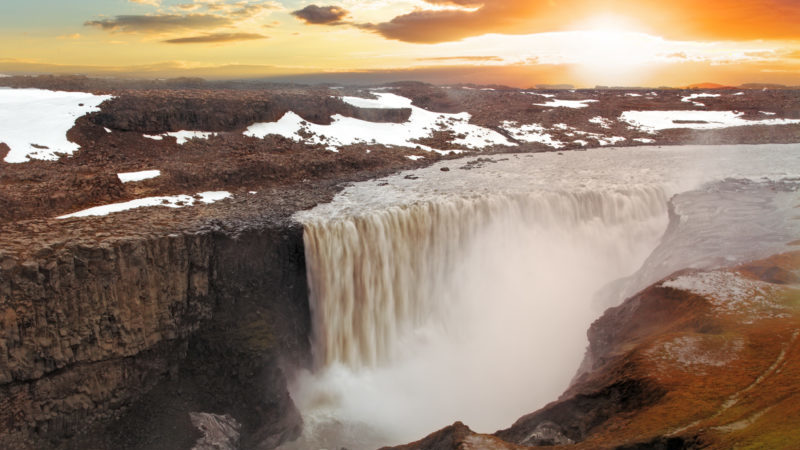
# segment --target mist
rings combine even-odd
[[[581,195],[556,194],[441,201],[345,221],[306,226],[307,259],[312,277],[312,305],[315,327],[314,346],[317,371],[301,375],[292,386],[292,394],[311,429],[322,427],[328,431],[299,446],[346,446],[354,449],[401,443],[421,437],[432,430],[462,420],[479,432],[493,432],[558,397],[578,369],[587,343],[585,332],[599,313],[590,307],[591,296],[604,284],[635,271],[657,243],[667,224],[666,199],[658,189]]]

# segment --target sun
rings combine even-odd
[[[571,41],[571,61],[576,68],[576,74],[583,78],[595,80],[601,84],[619,85],[640,79],[648,72],[648,65],[654,61],[659,43],[664,40],[645,32],[646,28],[634,20],[626,17],[614,14],[600,14],[577,23],[570,28],[568,41]]]

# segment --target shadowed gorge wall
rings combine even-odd
[[[287,438],[299,430],[298,417],[285,389],[285,379],[279,365],[304,365],[307,360],[308,311],[300,227],[284,223],[253,226],[237,233],[213,227],[198,232],[107,242],[94,247],[78,246],[43,249],[24,262],[5,255],[0,273],[0,414],[0,443],[11,448],[39,448],[54,445],[76,434],[92,434],[107,423],[128,413],[126,420],[140,423],[143,432],[177,422],[187,425],[185,440],[191,438],[187,408],[230,413],[243,424],[243,440],[250,442]],[[104,432],[104,439],[85,438],[97,448],[148,448],[133,436]],[[147,397],[152,389],[160,395]]]

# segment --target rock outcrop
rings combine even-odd
[[[10,256],[3,257],[0,275],[0,424],[0,447],[21,449],[57,446],[103,448],[180,448],[181,442],[197,439],[187,413],[197,411],[232,415],[242,426],[242,441],[250,448],[269,448],[299,433],[300,419],[286,391],[283,368],[307,363],[308,316],[301,228],[297,225],[268,223],[231,232],[212,228],[143,238],[111,240],[94,247],[65,244],[60,248],[45,248],[21,262]],[[130,436],[128,427],[104,429],[116,419],[139,424],[142,436]]]

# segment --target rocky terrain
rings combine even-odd
[[[189,449],[203,436],[196,423],[228,424],[241,448],[271,448],[298,435],[302,422],[286,390],[287,373],[309,364],[309,318],[301,226],[290,219],[293,213],[331,199],[345,184],[468,154],[578,150],[603,145],[800,142],[800,126],[794,122],[701,129],[679,127],[707,123],[700,120],[653,132],[619,119],[625,111],[738,111],[742,120],[800,120],[800,90],[746,90],[684,100],[697,92],[678,90],[640,91],[593,90],[545,91],[433,86],[409,82],[375,89],[284,86],[210,86],[188,80],[129,84],[76,77],[10,77],[0,79],[0,86],[71,91],[113,96],[93,112],[77,118],[66,137],[81,148],[69,157],[13,163],[2,160],[12,148],[0,142],[0,448]],[[719,314],[712,298],[657,284],[607,313],[591,329],[590,367],[558,401],[493,436],[474,434],[459,423],[406,448],[510,448],[538,444],[574,444],[578,447],[679,448],[695,445],[725,447],[729,440],[779,447],[799,428],[791,419],[796,397],[792,352],[796,351],[798,252],[733,269],[739,276],[776,286],[773,306],[782,312],[752,321],[740,314]],[[445,127],[407,148],[362,142],[336,147],[304,135],[255,137],[244,134],[253,123],[276,122],[291,111],[312,125],[332,125],[338,116],[374,123],[402,124],[411,119],[412,108],[361,108],[341,97],[374,98],[377,91],[411,99],[414,107],[444,114],[470,113],[469,123],[499,134],[508,144],[474,148],[458,142],[459,136]],[[87,218],[56,218],[83,209],[147,197],[192,194],[204,191],[227,191],[231,197],[214,203],[180,208],[152,207]],[[124,184],[117,173],[159,169],[159,177]],[[720,364],[713,351],[733,348],[740,357]],[[671,349],[684,339],[697,354],[677,354]],[[585,107],[542,106],[554,100],[584,102]],[[185,130],[212,133],[184,141],[174,133]],[[715,382],[724,370],[726,383]]]

